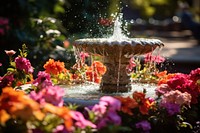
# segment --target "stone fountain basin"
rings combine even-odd
[[[130,77],[126,72],[126,68],[129,63],[129,59],[135,55],[140,55],[152,52],[158,47],[160,47],[164,45],[161,41],[157,39],[135,38],[115,38],[115,40],[112,36],[111,38],[89,38],[76,40],[74,43],[74,48],[75,46],[76,53],[80,53],[81,51],[86,52],[92,55],[103,56],[103,62],[107,69],[106,73],[103,75],[100,88],[103,92],[126,92],[130,91],[131,87],[130,85],[131,81],[130,82]]]
[[[128,92],[121,92],[109,93],[105,93],[100,90],[99,89],[100,84],[91,84],[73,85],[70,86],[66,85],[61,85],[59,86],[65,90],[65,95],[64,99],[65,103],[70,103],[79,105],[84,106],[93,105],[99,102],[99,99],[103,96],[120,96],[124,97],[131,96],[134,91],[141,92],[143,92],[143,89],[146,89],[146,97],[149,97],[156,98],[155,89],[157,88],[156,84],[148,84],[138,83],[135,83],[131,84],[131,90]]]
[[[115,56],[116,54],[118,55],[121,51],[122,53],[120,54],[129,57],[133,56],[134,55],[139,55],[151,52],[157,48],[155,47],[160,47],[165,45],[159,40],[157,39],[135,38],[129,38],[121,40],[114,40],[107,38],[88,38],[86,39],[79,39],[74,42],[74,46],[80,51],[84,51],[89,53],[91,54],[103,56]]]

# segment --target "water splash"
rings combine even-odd
[[[122,40],[126,40],[129,38],[123,34],[122,29],[122,20],[123,14],[121,13],[119,13],[118,17],[117,15],[115,22],[114,20],[114,24],[113,35],[108,39],[113,40],[118,40],[118,41]]]

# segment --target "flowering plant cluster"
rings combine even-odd
[[[106,69],[102,63],[95,61],[90,67],[83,63],[86,56],[86,54],[82,55],[81,63],[74,65],[78,65],[77,70],[73,73],[66,69],[65,68],[62,62],[50,59],[44,64],[45,71],[39,71],[36,78],[31,77],[34,70],[30,62],[26,57],[27,54],[25,44],[20,52],[20,55],[13,59],[13,55],[16,51],[6,51],[10,58],[11,66],[3,77],[0,77],[1,92],[0,99],[0,132],[12,132],[49,133],[63,133],[102,132],[134,132],[138,133],[161,132],[200,132],[200,127],[199,114],[200,108],[199,104],[200,100],[200,68],[193,70],[188,74],[178,73],[167,74],[166,72],[160,73],[160,77],[158,81],[158,85],[155,92],[156,97],[147,97],[146,92],[149,88],[145,88],[143,92],[139,92],[135,91],[131,96],[124,97],[120,96],[110,97],[112,96],[102,96],[96,104],[84,107],[69,104],[66,106],[63,98],[65,94],[65,90],[59,86],[55,85],[55,83],[62,83],[66,80],[61,80],[59,76],[61,74],[70,76],[66,78],[67,82],[73,82],[78,79],[73,77],[83,68],[85,72],[85,78],[89,81],[99,82],[99,77],[105,73]],[[28,91],[22,90],[17,86],[29,83],[30,85]]]
[[[99,61],[93,61],[90,67],[89,65],[85,64],[85,58],[89,56],[88,53],[85,53],[81,52],[80,55],[80,60],[73,66],[71,70],[67,70],[65,67],[64,62],[56,61],[53,59],[49,59],[44,65],[45,72],[49,73],[54,84],[76,84],[83,83],[87,81],[98,83],[102,82],[101,81],[102,75],[105,74],[106,70],[106,67]]]
[[[106,127],[108,127],[108,124],[113,125],[121,125],[121,118],[116,112],[120,110],[121,104],[118,100],[109,96],[105,96],[100,99],[99,103],[95,104],[94,106],[90,106],[84,109],[85,113],[80,112],[69,108],[69,107],[64,106],[63,96],[65,95],[64,90],[58,86],[54,86],[50,79],[50,75],[44,71],[40,71],[37,78],[32,82],[32,88],[35,89],[28,94],[20,90],[15,90],[11,87],[6,87],[2,89],[2,93],[0,97],[0,113],[1,117],[0,122],[0,131],[5,132],[12,132],[13,130],[8,127],[13,126],[19,126],[14,129],[15,132],[45,132],[43,133],[50,132],[58,133],[63,132],[80,132],[84,131],[91,132],[104,129]]]
[[[14,58],[13,57],[13,56],[16,52],[12,50],[5,50],[6,53],[9,57],[10,62],[10,66],[7,70],[7,73],[2,77],[0,77],[0,88],[3,88],[7,86],[8,85],[14,87],[15,87],[19,86],[28,82],[31,82],[33,79],[32,72],[33,74],[33,67],[31,65],[30,61],[26,58],[27,54],[27,48],[25,44],[22,46],[22,50],[18,50],[20,51],[20,55]]]
[[[166,73],[166,71],[160,72],[157,67],[157,66],[165,61],[165,58],[162,57],[158,55],[152,55],[152,53],[149,53],[144,56],[144,62],[143,67],[139,58],[133,59],[135,58],[131,58],[127,67],[127,73],[131,74],[131,77],[133,81],[137,81],[147,83],[145,82],[157,83],[159,79],[163,77]]]

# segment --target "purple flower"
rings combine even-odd
[[[37,78],[33,81],[33,85],[39,87],[44,88],[50,86],[52,86],[52,82],[50,76],[50,74],[49,74],[44,71],[39,71],[37,76],[39,77]]]
[[[143,130],[144,131],[142,132],[149,133],[150,129],[151,131],[151,126],[149,122],[145,120],[141,121],[135,124],[136,128],[138,128]]]
[[[115,112],[110,111],[110,112],[107,113],[107,116],[112,123],[112,124],[119,125],[121,124],[121,117]]]
[[[15,58],[16,68],[19,70],[24,70],[26,74],[27,73],[33,73],[33,67],[31,65],[30,61],[27,59],[23,57],[17,57]]]
[[[164,103],[160,105],[163,106],[165,108],[166,108],[167,111],[170,116],[180,112],[180,105],[172,103]]]
[[[109,124],[120,125],[121,123],[121,117],[115,112],[108,112],[105,116],[99,119],[97,124],[97,128],[100,129],[107,126]]]
[[[76,111],[71,111],[70,114],[71,112],[71,116],[74,121],[75,119],[75,126],[79,127],[79,128],[83,129],[87,127],[96,128],[96,125],[89,121],[84,118],[84,117],[80,112]]]
[[[97,128],[100,129],[106,126],[107,126],[110,121],[108,118],[102,118],[104,119],[100,119],[97,125]]]
[[[36,101],[42,104],[46,102],[49,103],[53,104],[53,105],[61,107],[61,105],[62,107],[64,102],[63,98],[64,94],[64,90],[58,86],[49,86],[48,88],[44,88],[37,93],[34,91],[33,90],[30,94],[30,97]]]

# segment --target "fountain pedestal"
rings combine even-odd
[[[130,90],[131,88],[130,82],[130,77],[126,72],[126,68],[129,63],[129,58],[121,57],[119,55],[115,56],[114,55],[112,56],[105,56],[104,59],[104,65],[106,66],[107,70],[105,74],[103,75],[100,87],[100,90],[103,92],[126,92]]]

